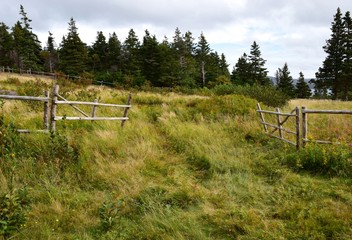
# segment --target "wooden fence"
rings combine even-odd
[[[0,98],[3,99],[13,100],[30,101],[39,101],[44,102],[43,113],[43,120],[44,124],[43,125],[43,129],[39,130],[35,130],[19,129],[16,131],[24,133],[37,132],[49,132],[49,112],[50,114],[49,104],[50,100],[49,93],[48,91],[45,91],[44,95],[46,96],[44,97],[22,96],[10,95],[0,95]]]
[[[269,135],[269,136],[274,137],[296,146],[297,149],[300,149],[300,111],[298,107],[297,107],[289,113],[282,113],[279,108],[276,108],[276,111],[272,111],[262,110],[259,103],[257,103],[257,111],[260,115],[262,125],[263,124],[265,132]],[[284,128],[284,124],[291,118],[295,118],[295,129]],[[265,114],[274,115],[276,119],[276,123],[269,123],[265,121],[264,113]],[[284,133],[286,133],[294,135],[295,140],[294,141],[290,140],[286,137]],[[271,132],[268,128],[272,128]],[[278,136],[274,134],[278,132]]]
[[[126,105],[100,103],[96,100],[93,102],[69,101],[63,97],[59,93],[59,86],[55,85],[52,93],[52,97],[50,97],[48,92],[45,92],[45,97],[22,96],[10,95],[0,95],[0,98],[5,99],[13,100],[32,101],[43,101],[44,103],[43,113],[44,129],[42,130],[28,130],[22,129],[17,131],[24,133],[37,132],[50,132],[48,131],[56,132],[56,122],[60,120],[88,120],[93,121],[106,120],[121,121],[121,127],[123,127],[126,120],[128,120],[128,112],[131,107],[131,93],[128,97]],[[123,117],[96,117],[96,110],[98,106],[103,107],[124,108]],[[85,117],[73,116],[57,116],[57,109],[59,105],[69,105]],[[80,109],[75,105],[88,105],[92,106],[92,110],[90,115]],[[50,115],[50,121],[48,120]]]
[[[284,141],[296,146],[297,151],[302,147],[305,147],[307,142],[309,142],[308,137],[308,114],[345,114],[352,115],[352,111],[346,110],[309,110],[303,106],[301,110],[297,107],[289,113],[282,113],[278,107],[273,111],[262,110],[260,105],[261,104],[257,103],[257,111],[260,116],[261,123],[264,127],[265,133],[272,137],[277,138]],[[295,126],[293,130],[288,128],[284,128],[284,124],[290,119],[288,118],[295,118]],[[265,114],[274,115],[275,121],[270,123],[265,120]],[[285,136],[284,132],[290,134],[294,135],[295,141],[290,140]],[[314,140],[314,142],[319,143],[326,143],[330,144],[334,142],[322,140]]]

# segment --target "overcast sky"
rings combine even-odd
[[[255,41],[259,44],[262,56],[267,61],[266,66],[269,71],[269,75],[274,76],[277,69],[287,63],[292,76],[296,79],[301,70],[307,79],[313,77],[326,56],[322,48],[331,33],[330,26],[337,9],[339,6],[343,14],[347,11],[352,11],[352,0],[183,0],[55,0],[21,0],[2,0],[0,10],[0,21],[11,27],[20,19],[19,11],[22,4],[28,17],[32,20],[31,26],[44,47],[48,36],[48,31],[53,33],[56,43],[59,44],[68,31],[68,22],[72,16],[75,21],[82,41],[90,45],[95,41],[98,31],[102,31],[107,38],[109,33],[116,32],[121,42],[125,40],[129,31],[132,27],[141,39],[146,29],[161,41],[166,36],[171,42],[177,26],[183,34],[187,31],[192,32],[196,43],[202,31],[213,50],[220,54],[224,53],[230,66],[230,70],[244,52],[249,53],[251,44]]]

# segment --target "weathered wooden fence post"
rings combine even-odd
[[[277,121],[279,132],[280,138],[283,138],[283,134],[281,120],[280,114],[277,114],[276,117],[277,117]],[[276,112],[278,113],[282,113],[281,112],[279,108],[276,108]]]
[[[308,114],[306,112],[306,108],[304,105],[302,108],[302,147],[304,148],[306,145],[307,140],[308,142],[308,136],[307,138],[308,132],[308,118],[307,120]]]
[[[268,133],[268,129],[266,124],[264,124],[265,122],[264,116],[262,112],[260,111],[262,110],[259,103],[257,103],[257,107],[260,115],[261,121],[262,121],[265,132]]]
[[[128,112],[130,108],[131,107],[126,107],[124,111],[124,115],[123,116],[124,118],[127,117]],[[127,105],[130,105],[131,101],[131,94],[129,94],[127,102]],[[121,125],[121,127],[123,127],[126,120],[122,120]]]
[[[296,149],[299,150],[300,148],[300,111],[299,107],[296,107],[295,112],[297,113],[295,114],[296,120]]]
[[[50,115],[49,110],[49,92],[47,91],[45,91],[44,94],[47,99],[48,100],[44,101],[44,128],[45,130],[49,130],[49,113]]]
[[[94,105],[93,105],[92,109],[91,116],[93,119],[95,117],[96,107],[98,106]],[[94,99],[94,103],[98,103],[98,99]]]
[[[51,121],[50,130],[53,132],[57,131],[56,130],[56,114],[57,106],[56,102],[58,98],[59,86],[60,85],[55,85],[53,89],[52,99],[51,106]]]

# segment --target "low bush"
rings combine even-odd
[[[352,177],[352,154],[351,150],[348,146],[338,145],[326,146],[322,145],[314,144],[308,146],[302,150],[288,155],[286,159],[287,163],[294,169],[298,171],[307,171],[312,173],[317,174],[327,175],[333,177],[333,176]]]

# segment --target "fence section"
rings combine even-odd
[[[352,111],[348,110],[317,110],[311,109],[313,110],[309,110],[305,107],[302,107],[302,144],[303,148],[306,144],[306,143],[310,141],[308,138],[308,115],[311,114],[333,114],[348,115],[352,115]],[[331,144],[334,142],[323,140],[314,140],[314,142],[318,143],[327,144]]]
[[[50,111],[49,104],[50,99],[48,90],[44,92],[45,97],[24,96],[10,95],[0,95],[0,98],[3,99],[13,100],[30,101],[39,101],[44,102],[43,111],[43,129],[41,130],[37,130],[19,129],[16,131],[24,133],[37,132],[48,132],[49,130],[49,115]]]
[[[276,111],[272,111],[262,110],[259,103],[257,103],[257,111],[260,115],[261,120],[261,124],[263,124],[265,132],[270,136],[281,140],[291,144],[294,145],[298,150],[300,147],[300,111],[298,107],[297,107],[290,113],[282,113],[280,109],[276,107]],[[294,130],[287,128],[289,127],[284,127],[284,125],[289,119],[290,118],[295,118],[295,128]],[[269,123],[269,122],[265,120],[265,114],[272,115],[273,115],[275,119],[275,123]],[[294,135],[295,141],[290,140],[286,137],[284,133],[286,133]],[[274,135],[277,133],[279,135]],[[271,129],[271,131],[268,130]]]
[[[257,103],[257,111],[260,116],[261,123],[264,127],[265,133],[272,137],[277,138],[284,141],[289,143],[295,145],[298,150],[301,146],[305,147],[307,142],[312,141],[308,139],[308,114],[333,114],[352,115],[352,111],[348,110],[309,110],[305,107],[302,107],[301,112],[298,106],[289,113],[282,113],[278,107],[275,111],[262,110],[260,105],[261,104]],[[291,130],[283,126],[291,116],[295,118],[295,129]],[[270,123],[265,120],[265,114],[271,115],[275,115],[275,122]],[[284,133],[287,133],[295,135],[295,141],[291,141],[286,138]],[[313,140],[314,142],[318,143],[327,144],[331,144],[335,142],[323,140]],[[270,132],[269,129],[273,129]],[[274,134],[277,133],[277,135]]]
[[[126,105],[100,103],[96,100],[92,102],[70,101],[66,99],[59,94],[59,86],[55,85],[52,93],[52,97],[50,98],[49,94],[46,90],[45,97],[21,96],[13,95],[0,95],[0,98],[5,99],[13,100],[30,101],[40,101],[44,102],[43,113],[44,130],[34,130],[20,129],[16,131],[24,133],[37,132],[43,132],[56,131],[56,121],[63,120],[80,120],[99,121],[104,120],[121,121],[121,127],[123,127],[126,120],[128,120],[128,113],[131,106],[131,94],[129,94],[128,99]],[[96,111],[97,107],[105,107],[120,108],[124,108],[123,114],[122,116],[106,117],[96,117]],[[59,105],[69,105],[77,111],[83,115],[83,117],[77,116],[57,116],[57,110]],[[75,105],[88,105],[92,106],[91,114],[89,115],[80,109]],[[50,124],[49,121],[49,115],[50,117]]]

